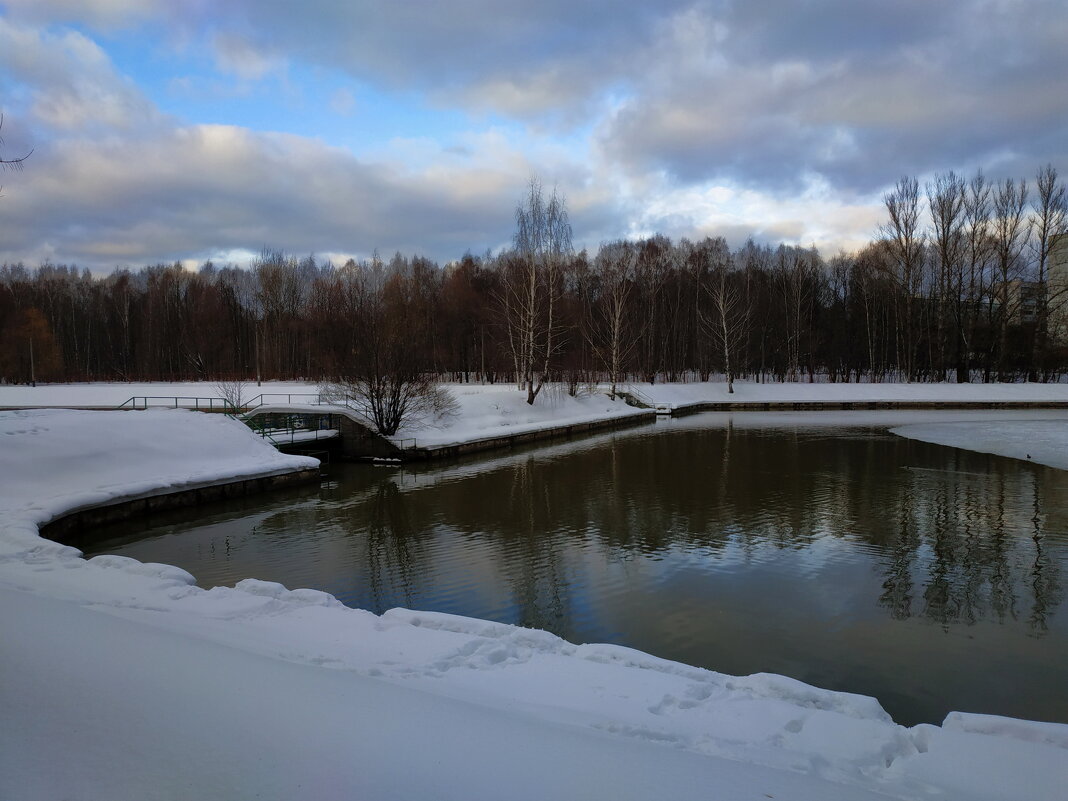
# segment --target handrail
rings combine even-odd
[[[330,413],[326,412],[322,413],[294,411],[290,412],[267,413],[264,417],[246,415],[241,419],[251,430],[276,446],[286,443],[293,444],[297,442],[300,435],[299,441],[315,441],[339,436],[338,430],[329,427]],[[317,421],[308,421],[308,417],[319,417]],[[269,419],[281,417],[281,420]]]
[[[646,408],[654,409],[659,414],[666,414],[670,413],[671,408],[669,404],[661,403],[655,401],[647,395],[637,389],[632,385],[627,385],[626,389],[619,389],[618,394],[628,396],[644,406]]]
[[[212,411],[221,410],[228,414],[236,415],[238,410],[231,401],[225,398],[206,396],[133,396],[115,408],[119,410],[145,410],[149,408],[185,408],[200,411]],[[149,401],[166,401],[166,403],[149,403]],[[183,403],[183,401],[192,401],[192,403]]]
[[[277,399],[286,398],[285,403],[292,404],[294,397],[301,398],[313,398],[314,400],[310,405],[326,405],[331,403],[332,400],[320,393],[262,393],[248,400],[241,403],[241,408],[247,411],[249,411],[271,403],[267,399]]]

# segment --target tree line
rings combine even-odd
[[[165,263],[98,276],[71,265],[0,265],[0,381],[299,379],[330,381],[372,373],[455,381],[516,382],[533,402],[548,381],[576,389],[594,381],[620,383],[747,378],[760,381],[972,381],[1059,380],[1068,368],[1068,248],[1065,189],[1053,167],[1039,169],[1035,182],[943,173],[924,185],[904,176],[885,197],[886,219],[875,239],[860,251],[825,257],[814,248],[747,242],[733,249],[722,237],[674,241],[664,236],[604,243],[593,253],[573,250],[566,198],[532,180],[517,208],[514,246],[496,254],[467,255],[443,266],[420,256],[375,257],[340,265],[265,249],[249,269],[205,263],[196,271]]]

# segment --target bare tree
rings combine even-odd
[[[232,378],[218,381],[214,386],[215,391],[222,397],[235,412],[239,412],[243,409],[245,400],[245,393],[248,386],[247,382],[239,378]]]
[[[610,398],[616,398],[618,385],[623,379],[623,366],[635,347],[637,337],[630,333],[631,317],[630,300],[634,283],[637,255],[636,247],[627,241],[602,246],[595,263],[595,281],[592,287],[588,286],[585,301],[587,307],[585,335],[594,353],[608,374],[610,385]]]
[[[915,298],[919,293],[925,238],[921,225],[918,182],[915,178],[905,176],[900,179],[892,190],[883,197],[890,221],[882,226],[882,232],[887,241],[897,269],[895,277],[900,287],[904,308],[898,323],[897,337],[899,344],[899,367],[903,369],[909,382],[916,376],[915,361],[916,323],[914,319]]]
[[[0,169],[6,169],[16,171],[21,171],[25,162],[33,152],[32,147],[31,150],[21,157],[13,158],[4,158],[0,155]],[[4,117],[0,112],[0,130],[2,130]],[[0,136],[0,145],[3,145],[3,140]]]
[[[561,331],[558,316],[564,262],[572,256],[571,230],[565,199],[554,190],[546,201],[538,178],[531,178],[524,200],[517,206],[514,256],[506,266],[502,298],[509,347],[513,357],[520,389],[527,390],[527,403],[532,404],[548,379],[552,359],[561,346]]]
[[[988,274],[992,252],[990,229],[990,205],[991,187],[980,169],[969,181],[964,206],[965,228],[965,253],[964,258],[966,274],[962,283],[963,296],[961,329],[962,343],[961,365],[958,369],[958,382],[963,377],[965,381],[971,381],[972,355],[975,348],[976,331],[984,301],[992,303],[989,288]]]
[[[1036,195],[1032,205],[1030,225],[1033,232],[1032,247],[1035,259],[1040,294],[1038,299],[1029,380],[1035,381],[1048,379],[1045,366],[1049,342],[1049,322],[1051,310],[1056,311],[1063,304],[1068,287],[1059,286],[1055,290],[1049,272],[1051,251],[1055,238],[1068,231],[1068,203],[1065,186],[1059,182],[1057,170],[1048,164],[1039,170],[1036,179]]]
[[[1024,287],[1020,278],[1021,264],[1021,255],[1029,234],[1029,224],[1024,214],[1029,189],[1025,180],[1017,181],[1010,177],[996,185],[993,195],[992,243],[996,262],[999,301],[998,316],[997,369],[999,380],[1007,380],[1008,328],[1011,320],[1022,313],[1021,305],[1024,298]]]
[[[962,310],[961,301],[964,276],[964,226],[965,184],[963,179],[951,171],[937,176],[933,183],[927,183],[926,190],[932,226],[931,237],[937,262],[936,334],[938,346],[937,380],[945,380],[950,322],[952,316],[954,336],[954,362],[960,364]]]
[[[416,302],[417,280],[409,271],[394,267],[395,272],[389,273],[376,258],[369,266],[354,267],[350,279],[351,313],[354,317],[352,356],[336,380],[323,384],[323,394],[341,399],[363,414],[382,435],[392,436],[403,426],[415,426],[455,413],[456,400],[437,381],[429,367],[427,353],[411,344],[424,338],[426,320],[420,313]]]
[[[748,284],[748,273],[731,273],[727,264],[719,264],[714,271],[712,281],[704,286],[710,297],[712,308],[712,315],[702,315],[702,322],[709,333],[721,358],[729,395],[734,393],[733,385],[738,363],[738,355],[748,339],[751,320],[751,297]],[[745,280],[743,285],[739,279]]]

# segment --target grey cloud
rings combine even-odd
[[[165,13],[171,0],[4,0],[1,4],[13,18],[36,23],[71,22],[83,23],[102,30],[111,30],[133,24]]]
[[[93,268],[200,257],[216,252],[243,249],[255,252],[265,245],[293,252],[387,253],[398,250],[444,260],[508,242],[511,233],[512,209],[523,178],[476,168],[454,173],[407,173],[391,167],[364,163],[343,152],[303,138],[260,134],[225,127],[193,127],[150,138],[100,141],[70,140],[50,144],[34,155],[33,178],[9,187],[0,222],[0,261],[48,257]]]
[[[929,28],[908,24],[887,27],[887,40],[877,47],[856,52],[850,43],[820,51],[820,39],[787,10],[765,33],[752,21],[741,38],[728,33],[719,68],[668,70],[638,88],[599,132],[606,155],[628,170],[664,169],[682,183],[718,178],[782,192],[795,191],[811,173],[821,175],[844,191],[864,194],[877,190],[904,172],[919,173],[948,168],[968,169],[993,162],[1029,163],[1028,172],[1041,162],[1065,163],[1068,158],[1068,96],[1059,77],[1068,71],[1068,8],[1045,2],[1008,14],[1008,4],[975,3],[946,20],[945,10],[931,9],[940,23]],[[884,27],[868,25],[855,31],[861,40]],[[783,32],[800,25],[798,40],[783,41]],[[834,10],[838,2],[805,5],[807,9]]]

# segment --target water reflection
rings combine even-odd
[[[1068,655],[1068,627],[1062,619],[1062,572],[1068,557],[1068,489],[1060,471],[900,439],[885,432],[896,420],[830,427],[821,419],[754,415],[704,415],[630,431],[447,465],[395,468],[337,465],[317,496],[293,495],[210,509],[210,517],[176,514],[150,529],[115,531],[88,550],[180,564],[208,586],[251,576],[329,591],[350,605],[380,612],[395,606],[440,610],[543,628],[575,641],[611,641],[727,672],[778,671],[822,686],[873,694],[902,722],[937,721],[951,708],[1068,720],[1068,693],[1059,676]]]
[[[1048,617],[1060,602],[1060,569],[1047,553],[1043,523],[1043,467],[973,473],[958,463],[963,455],[949,450],[945,458],[954,460],[943,469],[909,467],[900,488],[886,536],[876,542],[887,545],[891,554],[880,600],[896,620],[921,615],[944,626],[956,623],[973,624],[987,618],[1001,622],[1018,619],[1023,609],[1030,632],[1038,637],[1048,632]]]

